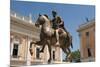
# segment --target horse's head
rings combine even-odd
[[[40,27],[39,26],[44,24],[45,21],[44,16],[45,15],[40,15],[39,13],[39,16],[35,24],[36,27]]]

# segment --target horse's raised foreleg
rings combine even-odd
[[[39,45],[43,44],[42,43],[42,41],[37,41],[35,42],[34,43],[34,44]]]
[[[32,41],[31,43],[30,41],[30,46],[29,50],[32,57],[33,53],[32,46],[33,44],[36,45],[41,45],[42,42],[40,41],[35,41],[37,42]]]
[[[40,52],[44,52],[45,45],[43,45],[42,50],[41,48]]]
[[[29,49],[31,56],[33,55],[32,44],[34,44],[34,42],[30,42],[30,48]]]
[[[42,48],[40,51],[40,52],[44,52],[44,49],[46,44],[45,40],[44,40]]]

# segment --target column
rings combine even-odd
[[[55,50],[53,46],[51,46],[51,63],[52,63],[56,62],[53,60],[53,51]]]
[[[31,65],[31,56],[29,50],[30,46],[31,38],[28,37],[28,41],[27,48],[27,66]]]
[[[12,41],[10,43],[11,47],[10,45],[10,56],[12,56],[13,50],[13,44],[14,36],[12,34],[11,37],[10,37]]]
[[[56,49],[55,58],[56,56],[56,61],[58,62],[62,62],[62,49],[59,48],[61,47],[55,47]]]
[[[60,62],[62,62],[63,61],[62,56],[62,50],[63,49],[59,48],[60,52]]]
[[[43,52],[44,56],[43,63],[46,64],[48,63],[49,53],[47,44],[44,49],[44,54]]]
[[[81,54],[80,60],[83,60],[84,57],[83,54],[84,56],[83,51],[84,53],[83,49],[84,49],[82,42],[84,41],[82,40],[83,36],[82,32],[79,32],[79,36],[80,44],[80,50],[79,48],[80,52],[80,56]]]

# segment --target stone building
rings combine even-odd
[[[93,19],[89,21],[84,24],[80,25],[78,30],[77,31],[79,32],[80,42],[80,49],[81,57],[81,61],[95,61],[95,20]]]
[[[41,48],[41,46],[34,45],[32,46],[33,50],[33,56],[31,56],[29,50],[31,40],[32,41],[39,41],[39,37],[40,29],[36,28],[34,25],[34,23],[31,18],[32,18],[31,15],[28,17],[21,16],[21,15],[14,12],[11,12],[10,19],[10,65],[13,66],[27,65],[42,64],[47,64],[47,61],[49,57],[48,49],[47,45],[46,48],[45,46],[44,53],[40,53],[39,51]],[[60,48],[58,47],[51,47],[53,48],[51,54],[52,52],[52,63],[54,63],[61,62],[62,60],[62,52]]]

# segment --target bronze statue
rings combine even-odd
[[[42,53],[46,44],[48,45],[49,54],[50,56],[48,60],[49,64],[51,61],[51,48],[52,50],[51,46],[57,46],[56,44],[57,42],[57,37],[59,38],[59,45],[57,45],[65,52],[63,53],[67,53],[66,54],[69,62],[70,61],[72,60],[71,55],[70,45],[71,47],[72,45],[72,37],[71,36],[64,27],[64,23],[58,15],[55,20],[58,24],[57,33],[56,31],[57,35],[60,35],[58,36],[57,36],[56,36],[54,28],[52,28],[53,23],[52,25],[53,22],[49,20],[48,16],[44,15],[39,15],[39,16],[35,24],[36,27],[39,27],[41,25],[42,26],[41,29],[40,37],[40,41],[35,42],[31,42],[30,44],[31,48],[33,43],[34,44],[38,45],[43,46],[43,47],[41,51]],[[30,52],[32,56],[32,49],[30,49]],[[55,14],[54,17],[56,14],[55,12]]]

